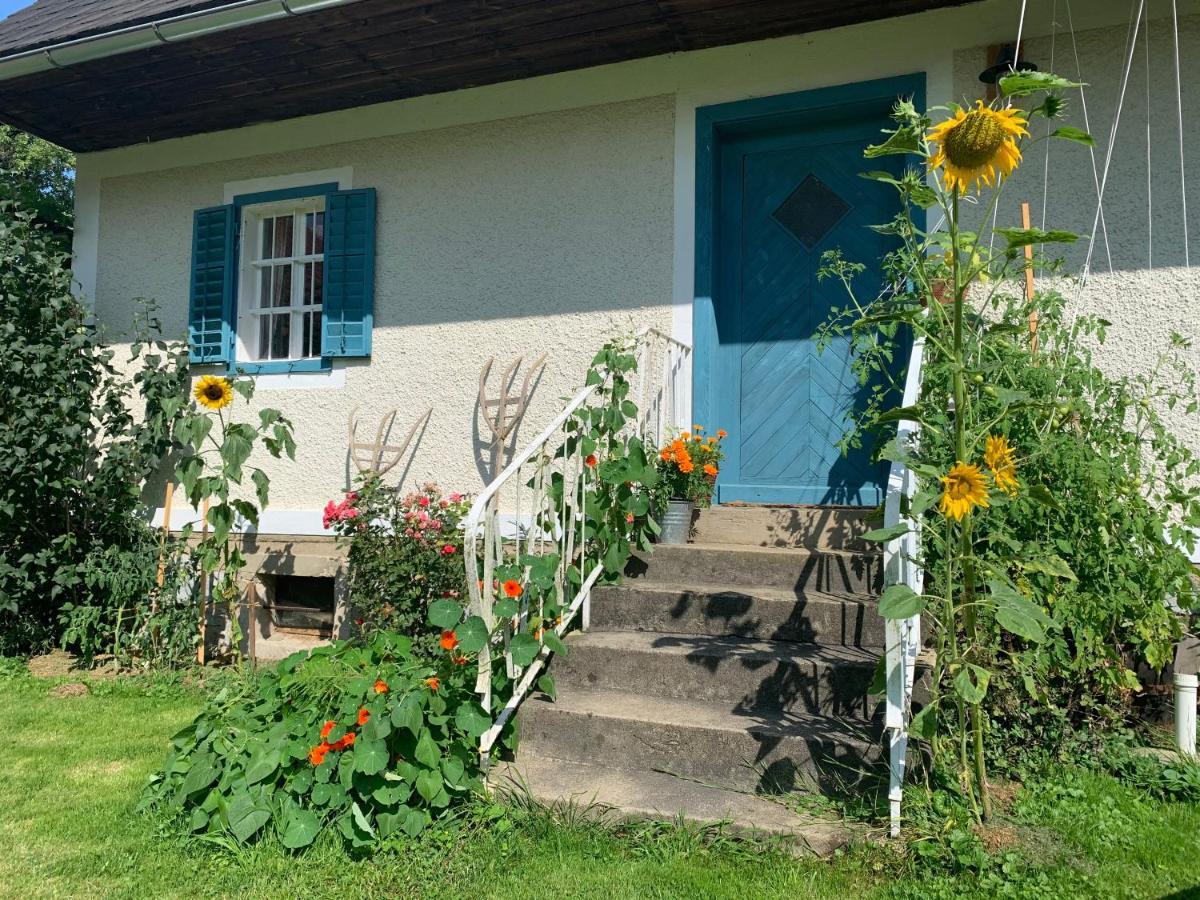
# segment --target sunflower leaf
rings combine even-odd
[[[1056,129],[1050,136],[1075,142],[1091,147],[1095,146],[1095,139],[1087,132],[1077,128],[1069,126],[1063,126]]]
[[[1072,243],[1078,239],[1078,235],[1072,232],[1055,230],[1046,231],[1038,228],[995,228],[996,232],[1006,239],[1009,250],[1035,244],[1050,243]]]
[[[925,597],[916,593],[906,585],[899,584],[891,586],[885,590],[880,600],[878,608],[880,616],[886,619],[901,619],[908,618],[919,613],[925,608],[927,601]]]
[[[1085,84],[1073,82],[1048,72],[1032,71],[1014,72],[999,79],[998,84],[1001,96],[1007,97],[1026,96],[1043,91],[1058,90],[1083,87]]]
[[[884,143],[870,146],[864,151],[864,157],[869,159],[883,156],[901,154],[905,155],[921,153],[921,131],[911,126],[899,128],[892,132]]]

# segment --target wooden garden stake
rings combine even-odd
[[[169,481],[166,486],[164,499],[162,529],[160,541],[160,551],[156,579],[157,587],[162,588],[165,582],[165,546],[169,535],[175,484]],[[152,612],[156,611],[156,601],[152,606]]]
[[[1035,356],[1038,352],[1038,312],[1032,305],[1034,296],[1033,245],[1027,243],[1024,248],[1024,253],[1026,262],[1025,271],[1025,299],[1031,306],[1029,317],[1029,326],[1031,337],[1031,350]],[[1031,226],[1030,206],[1028,202],[1022,202],[1021,209],[1022,228],[1028,230]]]
[[[380,477],[391,470],[404,456],[418,428],[428,421],[432,413],[432,407],[428,408],[414,423],[400,444],[392,445],[387,443],[398,412],[396,408],[382,416],[373,442],[358,441],[356,435],[358,422],[357,418],[358,406],[351,410],[348,422],[349,448],[350,459],[361,474],[372,473]]]
[[[257,592],[257,580],[251,579],[247,585],[246,594],[248,610],[248,625],[249,633],[248,642],[251,665],[255,664],[256,660]]]
[[[544,365],[547,356],[544,352],[527,369],[519,391],[513,391],[524,356],[518,356],[504,370],[499,379],[499,396],[490,400],[487,395],[487,383],[495,358],[489,358],[480,373],[478,401],[481,415],[492,434],[490,478],[495,479],[504,468],[506,443],[525,414],[531,397],[531,386],[534,376]]]
[[[209,576],[202,572],[201,577],[200,616],[200,638],[197,656],[198,664],[202,666],[205,664],[206,622],[208,602]],[[206,538],[208,530],[207,516],[209,509],[209,499],[205,498],[202,503],[201,514],[202,523],[201,534],[201,541]]]

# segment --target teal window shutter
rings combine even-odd
[[[234,206],[227,205],[198,210],[194,213],[189,311],[189,342],[191,362],[199,364],[227,363],[231,357],[233,304],[235,219]]]
[[[322,356],[327,357],[365,357],[370,355],[374,288],[376,207],[375,189],[359,189],[326,193],[325,229],[324,293],[322,315]]]

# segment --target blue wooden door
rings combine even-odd
[[[843,454],[837,445],[851,425],[851,412],[863,404],[872,385],[860,385],[852,369],[852,351],[847,339],[837,339],[822,352],[817,345],[818,330],[834,308],[847,306],[848,296],[838,279],[817,279],[824,252],[839,248],[849,260],[865,263],[868,270],[855,280],[856,291],[864,300],[875,296],[882,284],[881,259],[895,244],[867,226],[889,221],[896,212],[896,194],[890,187],[861,177],[864,147],[877,140],[888,121],[881,109],[866,115],[852,106],[827,108],[786,124],[768,120],[721,138],[715,191],[714,302],[717,338],[710,365],[713,388],[712,427],[723,427],[730,433],[718,493],[718,501],[874,505],[882,499],[887,464],[871,464],[869,447]],[[902,157],[872,160],[869,168],[902,171]]]

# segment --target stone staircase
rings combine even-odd
[[[795,836],[816,852],[828,852],[845,840],[843,829],[797,815],[784,797],[792,790],[828,789],[879,763],[879,725],[866,694],[884,643],[883,623],[875,610],[882,569],[878,550],[863,543],[866,510],[805,507],[718,507],[701,512],[690,545],[658,547],[632,561],[623,584],[598,589],[592,600],[592,630],[568,637],[569,654],[552,662],[558,700],[535,694],[519,714],[520,739],[517,760],[497,771],[497,782],[518,784],[544,803],[565,800],[613,808],[621,816],[727,821],[736,827]]]

